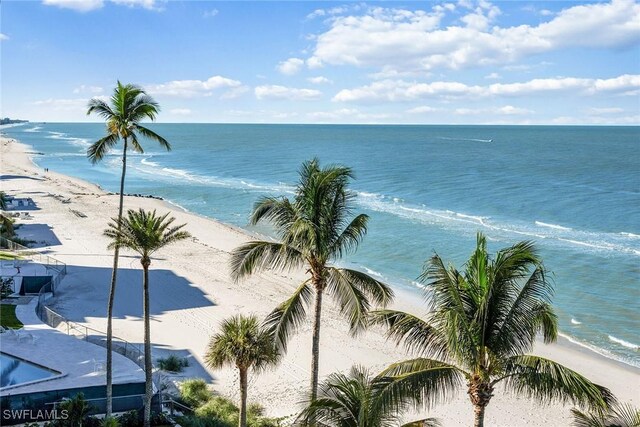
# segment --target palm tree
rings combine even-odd
[[[155,211],[149,212],[139,209],[138,211],[127,210],[127,216],[121,219],[113,218],[103,233],[113,241],[109,244],[109,249],[123,248],[138,252],[143,269],[143,306],[144,328],[144,352],[145,390],[144,427],[150,426],[150,417],[152,392],[152,364],[150,334],[149,281],[149,267],[151,263],[151,255],[161,248],[178,241],[188,238],[190,234],[182,229],[186,224],[172,227],[175,217],[168,218],[169,213],[162,216],[157,216]]]
[[[398,414],[404,410],[413,399],[402,396],[387,395],[387,388],[390,384],[389,378],[383,376],[373,377],[367,369],[359,366],[353,366],[348,376],[337,372],[332,374],[319,385],[319,394],[315,400],[308,402],[308,405],[298,417],[296,424],[305,425],[315,422],[328,427],[395,427],[400,426]],[[436,419],[428,418],[401,425],[401,427],[432,427],[440,425]]]
[[[305,267],[310,277],[299,285],[292,296],[276,308],[266,319],[266,323],[273,331],[278,346],[285,353],[289,336],[301,325],[306,315],[306,308],[310,304],[315,290],[315,302],[312,345],[311,391],[310,395],[312,400],[316,398],[318,383],[320,328],[323,296],[326,292],[336,300],[342,312],[349,319],[352,332],[356,332],[365,326],[367,313],[372,302],[384,306],[393,299],[393,291],[381,282],[361,272],[345,268],[338,268],[330,264],[350,251],[355,250],[367,231],[368,216],[361,213],[350,220],[351,204],[354,196],[347,188],[348,181],[352,178],[352,169],[341,166],[329,166],[321,169],[317,158],[303,163],[300,173],[300,178],[293,199],[268,197],[260,199],[255,205],[250,221],[254,225],[262,221],[269,221],[275,228],[281,242],[263,241],[253,241],[236,248],[231,254],[231,272],[235,280],[267,268],[286,269]]]
[[[436,253],[426,264],[420,279],[425,284],[430,313],[425,320],[400,311],[382,310],[372,313],[372,322],[388,326],[388,335],[411,350],[417,352],[420,357],[390,365],[383,374],[396,377],[396,392],[402,394],[422,393],[425,402],[433,404],[466,381],[467,392],[475,410],[475,426],[483,426],[485,409],[492,397],[495,386],[500,383],[511,391],[542,401],[556,400],[605,409],[614,399],[609,390],[593,383],[581,375],[553,361],[526,353],[531,351],[538,331],[542,333],[545,343],[555,342],[557,335],[557,318],[550,304],[553,289],[533,243],[525,241],[499,251],[493,260],[487,253],[485,237],[479,232],[476,249],[461,272],[452,266],[447,267]]]
[[[577,427],[640,427],[640,409],[635,408],[629,404],[619,404],[611,406],[607,411],[596,411],[589,413],[583,412],[575,408],[571,410],[574,418],[573,425]]]
[[[223,321],[221,332],[212,337],[208,346],[208,350],[205,356],[205,362],[211,369],[217,369],[226,366],[234,366],[238,369],[240,378],[240,392],[241,396],[239,426],[246,427],[247,423],[247,400],[248,374],[249,370],[260,371],[274,365],[279,361],[280,353],[274,342],[273,335],[261,325],[257,317],[237,315]]]
[[[91,145],[87,152],[88,159],[94,164],[102,160],[113,147],[121,140],[123,141],[122,152],[122,170],[120,182],[118,221],[122,220],[123,208],[124,185],[126,170],[127,151],[130,143],[135,152],[143,153],[143,149],[139,142],[139,135],[158,142],[165,149],[170,150],[170,145],[164,138],[139,123],[145,119],[154,120],[159,110],[159,105],[139,87],[130,84],[124,85],[118,81],[110,100],[110,105],[98,97],[89,100],[87,114],[95,113],[105,119],[107,127],[107,135]],[[119,250],[117,246],[114,251],[112,274],[109,291],[107,314],[107,333],[106,382],[107,416],[111,416],[112,406],[112,316],[116,285]]]

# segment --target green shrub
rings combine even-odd
[[[188,367],[189,363],[187,359],[179,357],[174,355],[171,355],[166,358],[161,358],[157,360],[159,368],[166,371],[175,372],[182,372],[184,368]]]
[[[190,379],[180,383],[179,387],[180,391],[180,397],[185,403],[193,408],[196,408],[208,402],[213,396],[207,387],[207,383],[202,379]]]
[[[106,417],[102,420],[101,425],[101,427],[119,427],[120,425],[117,418],[112,416],[110,417]]]
[[[137,410],[131,410],[120,415],[117,419],[118,422],[121,427],[138,427],[143,425],[142,420]]]

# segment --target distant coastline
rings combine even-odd
[[[29,122],[29,120],[13,119],[6,117],[0,119],[0,125],[14,124],[27,123]]]

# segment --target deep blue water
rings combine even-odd
[[[146,154],[130,156],[126,192],[157,194],[191,211],[244,227],[253,204],[259,196],[290,194],[300,163],[316,155],[323,163],[343,163],[353,168],[357,178],[351,187],[357,192],[357,209],[371,216],[369,233],[357,253],[345,261],[382,277],[393,285],[419,290],[415,282],[424,261],[435,252],[460,267],[472,252],[478,230],[488,235],[491,251],[522,240],[535,239],[556,283],[555,303],[562,333],[574,340],[622,360],[640,366],[640,217],[640,127],[448,126],[374,126],[195,124],[157,124],[150,126],[173,144],[173,152],[161,152],[153,143],[145,142]],[[117,192],[120,173],[120,153],[115,152],[93,167],[84,156],[89,143],[104,135],[103,124],[29,124],[2,130],[45,154],[34,156],[37,165],[94,182],[109,190]]]

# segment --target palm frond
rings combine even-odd
[[[393,340],[398,345],[402,345],[410,351],[421,355],[443,359],[447,357],[448,353],[446,338],[442,337],[440,331],[429,324],[425,321],[413,315],[401,311],[391,310],[377,310],[371,312],[369,317],[371,324],[382,325],[387,326],[387,337]]]
[[[553,289],[546,277],[544,267],[538,265],[522,288],[515,286],[515,298],[506,298],[505,309],[503,314],[494,318],[488,344],[495,353],[507,356],[526,353],[532,349],[537,332],[541,329],[546,343],[553,342],[557,337],[557,318],[550,304]]]
[[[171,149],[171,145],[166,139],[154,132],[149,129],[138,124],[136,124],[134,129],[146,138],[157,142],[164,148],[168,151],[172,150]]]
[[[441,427],[442,423],[436,418],[423,418],[425,419],[417,420],[404,424],[403,423],[401,427]]]
[[[558,401],[565,403],[570,402],[579,406],[587,406],[593,409],[604,410],[617,400],[608,389],[593,383],[583,376],[572,370],[556,362],[541,357],[529,355],[521,355],[508,358],[504,366],[505,376],[504,381],[507,388],[517,393],[543,402]],[[502,379],[498,379],[493,382],[494,385]]]
[[[232,279],[236,281],[257,271],[263,270],[271,268],[278,269],[292,269],[303,266],[304,260],[299,252],[290,246],[281,243],[260,241],[253,241],[242,245],[232,251],[230,259],[230,267]]]
[[[290,225],[295,221],[297,213],[290,201],[286,198],[266,197],[261,197],[255,204],[250,219],[250,224],[255,225],[263,220],[272,222],[278,231],[284,231],[288,229]]]
[[[360,214],[353,219],[336,239],[330,251],[332,254],[336,254],[339,258],[349,252],[354,251],[367,233],[368,215],[364,214]]]
[[[90,161],[95,164],[103,159],[111,148],[117,143],[119,139],[119,135],[116,133],[112,133],[95,142],[89,147],[87,151],[87,155]]]
[[[311,302],[313,295],[313,290],[308,279],[298,287],[291,297],[281,304],[267,316],[264,322],[265,326],[273,336],[277,346],[283,353],[287,351],[287,346],[290,336],[303,324],[306,317],[306,308]]]
[[[211,368],[216,369],[225,366],[233,366],[260,371],[276,364],[280,359],[281,355],[276,347],[271,334],[260,323],[256,316],[248,316],[236,315],[223,321],[221,325],[221,331],[211,338],[205,357],[205,363]]]
[[[583,412],[576,408],[571,410],[574,419],[572,425],[576,427],[640,427],[640,410],[627,403],[625,404],[618,404],[614,405],[604,412],[600,411],[590,412]]]
[[[423,406],[428,408],[451,397],[455,390],[462,385],[466,374],[457,367],[440,361],[423,358],[416,358],[392,364],[378,375],[376,395],[378,395],[379,403],[385,412],[395,410],[407,403],[411,403],[416,407]]]
[[[92,98],[88,103],[88,109],[86,114],[89,115],[95,113],[106,120],[113,118],[116,114],[107,103],[102,100],[98,98]]]
[[[384,307],[393,299],[393,291],[388,286],[364,273],[354,270],[330,267],[326,269],[327,274],[326,279],[328,292],[338,303],[342,314],[346,315],[349,320],[352,333],[356,333],[364,329],[367,325],[367,316],[371,303]]]

